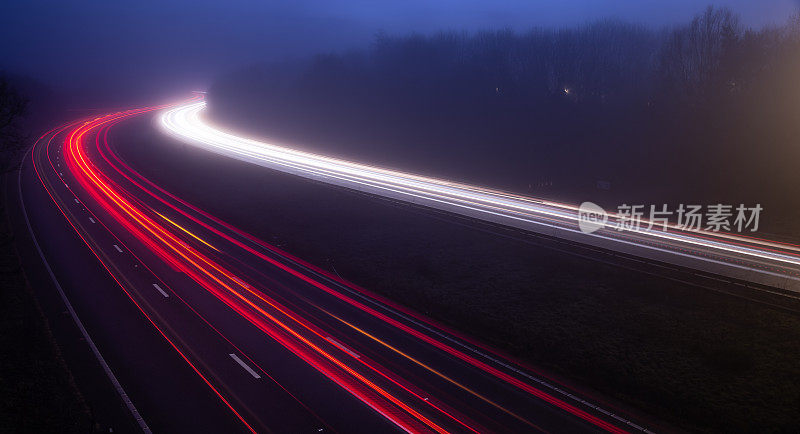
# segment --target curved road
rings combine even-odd
[[[109,129],[136,116],[152,116],[160,107],[147,107],[80,120],[45,133],[33,147],[20,172],[19,192],[30,228],[52,275],[108,368],[106,373],[119,382],[116,393],[129,398],[128,409],[141,415],[134,428],[157,432],[387,432],[520,432],[641,431],[645,429],[609,407],[592,402],[471,339],[341,279],[256,238],[173,195],[139,173],[119,158],[108,138]]]
[[[581,209],[573,205],[528,197],[487,188],[417,175],[301,151],[239,136],[215,127],[202,117],[206,102],[201,100],[187,103],[165,111],[159,120],[167,132],[186,142],[223,155],[274,169],[372,194],[395,199],[570,241],[680,266],[789,291],[800,292],[800,246],[735,233],[689,229],[663,221],[649,221],[643,218],[639,224],[632,223],[632,217],[609,212],[592,233],[583,233],[579,228]]]

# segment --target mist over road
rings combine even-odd
[[[415,432],[551,431],[555,430],[623,432],[644,428],[509,360],[465,336],[443,328],[427,318],[351,284],[242,231],[166,191],[118,157],[108,137],[115,125],[138,116],[152,116],[158,106],[106,114],[76,121],[46,133],[36,143],[20,175],[21,198],[45,261],[53,264],[54,276],[108,363],[138,415],[140,428],[171,432],[210,429],[217,431],[247,430],[376,432],[396,429]],[[68,231],[51,232],[67,223]]]
[[[216,153],[250,162],[269,168],[369,193],[388,197],[590,245],[709,272],[735,279],[800,292],[800,247],[786,243],[722,232],[685,229],[675,224],[662,224],[645,220],[641,225],[627,226],[625,217],[612,212],[596,232],[585,233],[579,229],[579,208],[575,205],[528,197],[487,188],[405,173],[315,154],[239,136],[216,128],[203,120],[202,112],[206,103],[199,101],[168,110],[161,117],[161,123],[167,132],[188,143],[197,145]]]

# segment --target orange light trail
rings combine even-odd
[[[324,325],[268,295],[271,291],[259,282],[244,277],[220,258],[224,252],[214,246],[217,238],[237,249],[300,280],[415,340],[422,342],[532,396],[542,400],[599,428],[612,432],[626,432],[613,424],[526,382],[483,360],[444,337],[444,332],[432,321],[357,287],[256,238],[165,191],[127,165],[110,149],[107,139],[108,127],[131,117],[151,112],[162,107],[153,107],[126,111],[102,116],[73,126],[66,137],[62,154],[69,172],[92,201],[86,206],[96,205],[143,246],[175,270],[184,274],[242,318],[363,403],[403,430],[410,432],[449,432],[455,429],[482,432],[484,428],[469,418],[422,396],[430,396],[369,357],[356,357],[346,349],[331,342]],[[297,293],[299,298],[335,320],[412,363],[535,429],[541,430],[536,424],[496,403],[479,392],[360,327],[328,311]],[[137,302],[138,307],[159,332],[248,429],[256,431],[246,419],[156,323]],[[159,212],[113,180],[96,163],[106,163],[127,181],[174,212]],[[386,305],[437,330],[430,335],[374,307],[374,303]],[[328,285],[319,275],[338,282],[359,295],[354,296]],[[101,159],[95,163],[87,145],[92,134]],[[192,247],[193,240],[214,251]],[[259,250],[266,249],[284,259],[280,260]],[[123,284],[115,278],[120,287],[133,299]],[[199,236],[206,229],[212,237]],[[192,225],[202,228],[199,234]],[[48,188],[48,194],[58,204]]]
[[[281,319],[262,308],[221,278],[224,278],[251,292],[250,285],[242,284],[243,280],[213,260],[192,248],[150,217],[132,201],[125,198],[126,194],[91,163],[83,145],[87,134],[105,124],[129,116],[139,114],[144,111],[130,111],[123,114],[97,118],[72,131],[65,142],[66,164],[81,185],[106,212],[157,255],[186,274],[226,304],[281,344],[403,429],[409,431],[418,431],[421,427],[442,433],[447,431],[437,423],[343,362]],[[266,301],[271,306],[306,330],[312,329],[304,321],[276,303],[260,295],[259,300]],[[296,339],[298,343],[292,342],[289,337]]]

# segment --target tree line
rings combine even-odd
[[[212,116],[274,137],[296,140],[326,152],[535,193],[538,186],[554,186],[558,193],[585,197],[598,180],[610,181],[615,198],[660,194],[666,199],[729,198],[733,200],[777,200],[792,189],[795,162],[800,161],[800,82],[800,15],[781,25],[754,29],[745,27],[730,9],[708,7],[685,24],[661,30],[614,20],[603,20],[571,28],[553,29],[537,28],[523,33],[507,30],[396,36],[378,33],[369,49],[319,55],[310,59],[245,68],[219,78],[208,94]]]

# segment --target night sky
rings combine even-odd
[[[205,87],[215,74],[247,64],[302,56],[315,52],[361,47],[369,44],[376,32],[382,30],[390,34],[413,32],[429,33],[439,30],[468,30],[510,27],[521,31],[535,26],[558,27],[609,17],[656,26],[671,25],[689,20],[691,16],[704,8],[705,2],[686,0],[569,0],[557,1],[507,0],[405,0],[401,1],[343,0],[299,0],[282,2],[210,1],[199,0],[118,2],[85,1],[47,2],[31,0],[6,2],[0,17],[0,70],[34,77],[56,88],[80,89],[86,86],[128,86],[132,88],[181,87],[180,91]],[[800,0],[723,0],[714,4],[728,6],[740,14],[745,24],[756,27],[785,21],[800,6]]]

